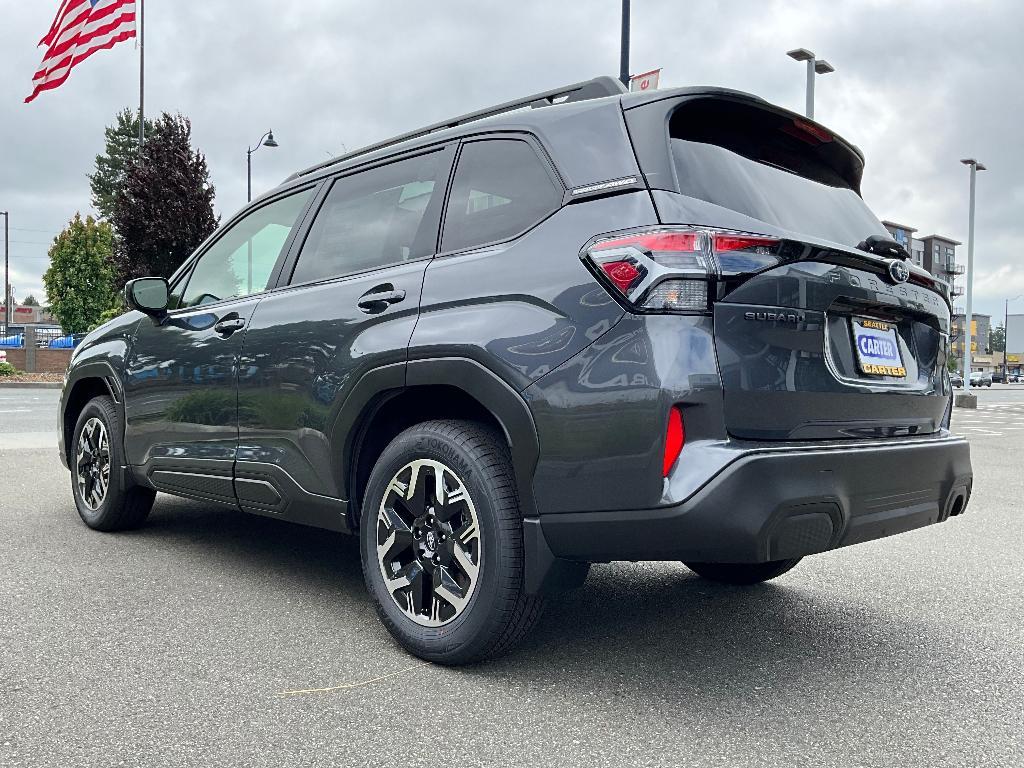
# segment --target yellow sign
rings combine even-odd
[[[888,366],[872,364],[863,364],[862,367],[864,373],[870,374],[891,376],[898,377],[906,377],[906,371],[905,367]]]
[[[1020,363],[1020,355],[1016,354],[1008,354],[1006,357],[1006,361],[1009,363]]]

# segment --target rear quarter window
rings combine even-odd
[[[530,228],[559,207],[563,191],[556,183],[546,164],[528,142],[515,139],[491,139],[467,143],[461,151],[446,214],[442,244],[443,251],[456,251],[512,238]]]

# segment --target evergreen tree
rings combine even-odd
[[[109,220],[112,216],[115,195],[122,182],[126,168],[137,161],[139,142],[139,120],[136,113],[126,108],[117,114],[115,124],[105,128],[105,154],[95,156],[96,171],[88,176],[92,193],[92,203],[102,217]],[[153,123],[146,119],[146,132],[147,136],[153,131]]]

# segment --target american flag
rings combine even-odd
[[[63,0],[49,31],[39,42],[39,46],[47,46],[41,65],[33,78],[33,93],[24,100],[30,103],[40,92],[58,87],[66,81],[73,67],[97,51],[111,48],[117,43],[136,36],[136,0]]]

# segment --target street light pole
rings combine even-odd
[[[815,78],[816,74],[826,74],[836,71],[826,60],[816,58],[814,53],[807,49],[801,48],[787,52],[787,55],[797,61],[806,62],[806,93],[805,114],[809,119],[814,120],[814,102]]]
[[[251,167],[251,155],[262,146],[274,148],[280,145],[275,141],[272,129],[262,136],[255,147],[247,147],[247,202],[251,202],[252,196]]]
[[[622,0],[621,29],[620,58],[620,73],[619,78],[623,85],[628,88],[630,79],[629,70],[630,46],[630,0]]]
[[[976,173],[987,169],[974,158],[960,160],[964,164],[970,166],[969,226],[968,237],[968,256],[966,298],[966,305],[964,323],[964,350],[963,361],[964,395],[970,395],[970,389],[972,322],[973,275],[974,255],[975,200],[976,196]]]

